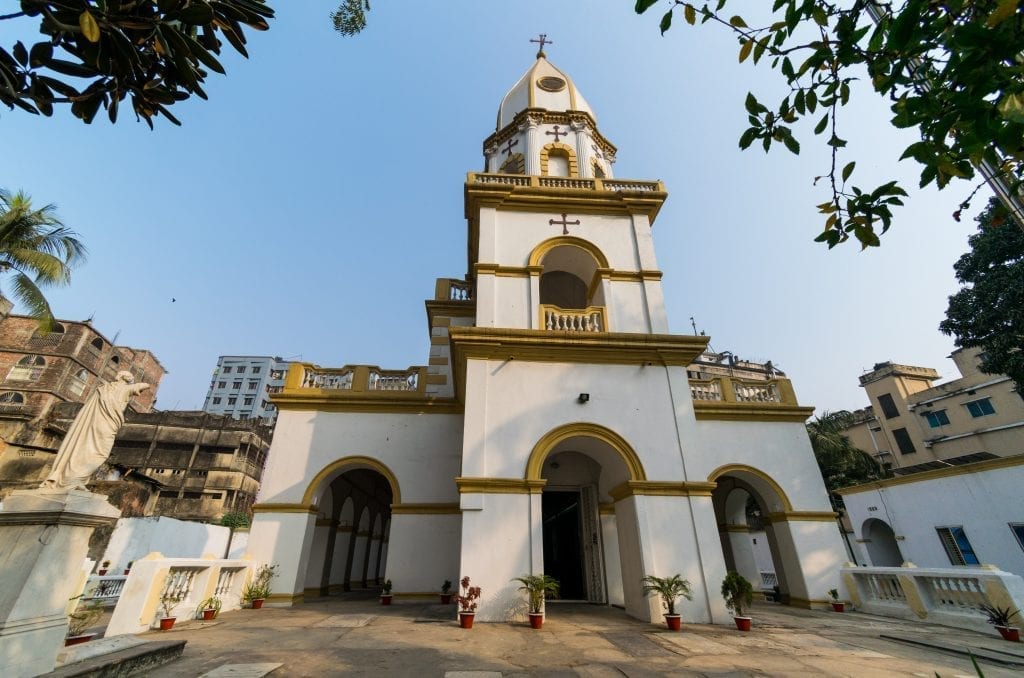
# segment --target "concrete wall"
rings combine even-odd
[[[98,562],[110,561],[109,572],[120,573],[130,562],[139,560],[152,552],[158,552],[169,558],[199,558],[206,554],[212,554],[219,558],[223,557],[230,530],[225,527],[164,517],[122,518],[118,520],[105,552]],[[245,547],[235,546],[234,553]]]

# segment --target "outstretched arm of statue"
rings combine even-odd
[[[150,385],[147,383],[141,382],[139,383],[131,384],[129,387],[132,395],[137,395],[142,392],[149,389]]]

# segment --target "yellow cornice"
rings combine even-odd
[[[629,192],[582,188],[567,188],[544,186],[519,186],[502,183],[483,183],[466,181],[465,190],[465,218],[474,218],[481,206],[494,207],[501,210],[560,213],[565,212],[600,215],[623,216],[634,214],[644,214],[653,225],[668,194],[659,182],[659,190]],[[615,183],[612,179],[593,181]]]
[[[1024,454],[981,461],[968,464],[920,472],[891,478],[845,488],[835,491],[841,495],[855,494],[876,489],[920,482],[941,478],[952,477],[1017,466],[1024,465]]]
[[[478,327],[450,327],[449,335],[456,385],[460,400],[464,400],[466,360],[470,359],[497,360],[520,359],[535,362],[660,365],[687,366],[704,351],[711,337],[704,336],[599,332],[574,332]]]
[[[770,513],[767,517],[769,521],[774,522],[834,522],[839,514],[831,511],[804,511],[794,510],[789,511]]]
[[[460,493],[489,494],[540,494],[548,480],[531,480],[516,478],[456,477],[455,481]]]
[[[604,277],[617,282],[629,282],[660,281],[664,274],[660,271],[654,270],[629,271],[600,268],[595,273],[589,289],[592,296],[595,287]],[[473,265],[474,275],[487,274],[499,277],[514,277],[525,278],[531,275],[540,275],[543,271],[543,266],[504,266],[499,264],[486,262],[480,262]],[[462,314],[468,316],[475,315],[475,306],[473,312]]]
[[[427,317],[427,326],[428,334],[435,325],[437,318],[449,318],[466,317],[475,319],[476,313],[476,305],[475,300],[465,301],[455,301],[425,300],[425,306]]]
[[[305,389],[290,393],[284,392],[275,395],[273,401],[280,410],[374,413],[434,414],[462,414],[464,409],[461,403],[451,398],[412,396],[400,391],[375,391],[373,396],[355,395],[347,391],[328,394],[310,389]]]
[[[318,513],[318,508],[315,504],[307,503],[261,503],[252,506],[252,513],[307,513],[314,514]]]
[[[483,148],[486,149],[493,145],[501,146],[506,140],[517,136],[519,127],[528,117],[533,119],[539,124],[563,124],[567,125],[573,122],[582,122],[588,125],[591,137],[605,155],[615,155],[618,149],[601,134],[593,117],[585,111],[550,111],[546,109],[529,106],[517,114],[509,124],[492,134],[484,141]],[[533,97],[532,86],[530,96]]]
[[[710,497],[717,484],[713,482],[693,481],[634,481],[630,480],[623,483],[611,489],[609,493],[616,502],[628,497],[637,495],[654,496],[689,496]]]
[[[814,408],[777,403],[753,402],[732,402],[693,400],[695,416],[697,420],[759,421],[766,421],[803,422],[812,415]]]
[[[391,509],[391,515],[404,514],[435,515],[461,514],[461,510],[458,503],[405,503],[403,504],[392,504]]]

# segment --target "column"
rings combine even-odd
[[[593,178],[591,142],[586,123],[574,121],[570,124],[570,128],[575,132],[575,138],[576,152],[580,178]]]
[[[317,517],[316,508],[301,504],[265,504],[253,506],[253,522],[250,530],[249,555],[260,564],[278,564],[278,575],[271,582],[272,592],[266,604],[287,606],[302,602],[310,553]]]
[[[524,153],[527,175],[540,175],[540,159],[539,157],[541,144],[538,141],[538,121],[531,116],[526,119],[526,147]]]
[[[335,594],[343,591],[346,580],[345,574],[353,528],[349,525],[338,525],[335,531],[335,540],[329,582],[329,594]]]
[[[829,604],[828,590],[839,587],[839,570],[846,563],[845,551],[834,515],[830,512],[795,511],[784,514],[771,514],[771,531],[789,588],[790,604],[801,607],[828,609]]]

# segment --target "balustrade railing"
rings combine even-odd
[[[720,380],[701,381],[695,380],[690,380],[691,395],[693,400],[712,401],[721,401],[723,398]]]
[[[306,369],[302,383],[302,388],[315,388],[335,390],[347,390],[352,388],[352,383],[354,371],[350,369],[336,370],[322,370]]]
[[[98,602],[106,607],[113,606],[120,596],[128,577],[125,575],[115,575],[111,576],[106,575],[90,577],[85,589],[84,598],[90,600]]]
[[[742,382],[733,379],[733,388],[738,402],[781,402],[781,398],[775,384],[771,382],[760,383]]]
[[[797,404],[788,380],[778,378],[762,382],[743,380],[737,378],[723,376],[709,379],[689,379],[692,400],[699,402],[711,401],[737,403],[778,403]]]
[[[544,329],[551,331],[590,332],[598,332],[607,331],[605,318],[604,307],[591,306],[585,309],[563,309],[554,305],[542,304],[541,311],[542,325]]]
[[[876,567],[851,567],[842,568],[842,577],[850,598],[858,609],[872,614],[924,621],[956,627],[988,630],[987,618],[980,608],[985,604],[1024,610],[1024,580],[1020,576],[999,570],[991,566],[960,568]]]
[[[591,179],[586,179],[559,177],[542,177],[539,178],[539,185],[543,187],[568,188],[593,190],[595,187],[595,180]]]
[[[401,372],[387,372],[375,370],[370,370],[368,385],[369,390],[384,391],[416,391],[418,385],[419,369],[415,369]]]
[[[339,395],[365,395],[369,393],[394,392],[408,392],[419,393],[424,392],[426,368],[418,366],[402,370],[383,370],[376,366],[359,365],[340,368],[321,368],[317,366],[303,363],[292,363],[282,394],[286,397],[297,390],[317,390]]]
[[[566,189],[593,190],[612,193],[621,191],[630,192],[656,192],[664,190],[663,184],[656,181],[644,181],[613,179],[592,179],[573,177],[561,177],[491,173],[469,173],[467,182],[471,184],[501,184],[516,187],[549,187]]]

